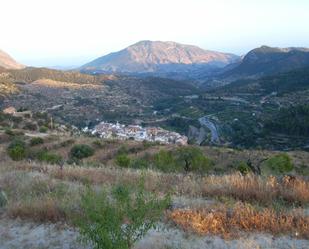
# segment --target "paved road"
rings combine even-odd
[[[207,127],[211,132],[211,142],[215,143],[219,143],[220,141],[218,131],[216,125],[211,121],[210,120],[208,117],[204,116],[205,117],[199,118],[199,120],[200,124]]]

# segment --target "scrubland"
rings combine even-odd
[[[78,231],[73,222],[75,217],[80,214],[81,198],[88,186],[98,189],[110,190],[118,184],[123,184],[134,190],[137,186],[140,178],[144,179],[146,191],[162,196],[171,194],[171,204],[161,217],[160,230],[150,230],[143,239],[135,244],[135,248],[305,248],[309,243],[309,184],[308,171],[309,153],[298,151],[288,153],[288,162],[281,161],[283,157],[275,157],[283,153],[270,151],[236,150],[227,148],[203,147],[185,151],[195,158],[187,168],[182,165],[183,153],[178,146],[140,143],[132,141],[106,141],[89,136],[55,132],[49,132],[41,139],[33,140],[33,136],[19,135],[4,131],[1,134],[0,154],[1,158],[0,169],[0,188],[7,198],[7,203],[1,209],[0,235],[3,248],[12,248],[18,246],[18,234],[22,234],[28,242],[19,248],[86,248],[90,246],[78,243]],[[8,148],[13,137],[20,136],[27,146],[25,159],[13,161],[8,154]],[[78,159],[72,156],[72,147],[81,143],[92,148],[85,158]],[[286,172],[271,172],[265,168],[274,169],[274,162],[279,164],[292,163],[293,169]],[[248,160],[256,166],[261,162],[262,171],[259,176],[243,165],[248,165]],[[38,239],[32,229],[45,236],[47,240]],[[4,231],[3,226],[9,227],[8,232]],[[53,243],[49,237],[55,238]]]

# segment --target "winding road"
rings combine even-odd
[[[215,143],[219,143],[220,141],[220,140],[217,128],[215,124],[206,116],[202,117],[198,119],[201,125],[206,126],[211,132],[211,142]]]

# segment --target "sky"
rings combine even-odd
[[[95,58],[124,48],[141,40],[175,41],[180,43],[196,45],[204,49],[235,53],[241,55],[256,47],[263,45],[282,47],[296,46],[309,47],[309,0],[303,0],[113,0],[109,1],[105,0],[0,0],[0,48],[8,53],[21,63],[32,66],[79,66]]]

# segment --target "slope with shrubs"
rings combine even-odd
[[[34,221],[38,223],[59,222],[67,223],[79,230],[85,241],[95,244],[97,248],[133,248],[138,240],[148,233],[149,229],[158,225],[176,229],[182,229],[190,238],[192,232],[203,235],[208,234],[238,238],[245,233],[263,232],[278,236],[282,234],[299,238],[308,239],[308,217],[303,213],[309,204],[309,177],[305,177],[309,155],[305,152],[291,152],[284,154],[270,151],[236,150],[226,148],[162,145],[156,143],[127,141],[105,140],[79,133],[69,129],[65,131],[56,124],[49,128],[42,138],[42,132],[23,130],[24,122],[38,123],[44,119],[44,115],[35,114],[32,118],[24,117],[16,121],[14,117],[3,114],[1,124],[11,127],[9,134],[1,128],[0,153],[3,160],[0,164],[0,188],[3,215],[11,219],[20,218],[26,221]],[[24,148],[23,158],[19,157],[17,162],[10,158],[9,149],[13,145],[19,149]],[[171,203],[164,202],[170,197]],[[140,185],[141,178],[144,184]]]

